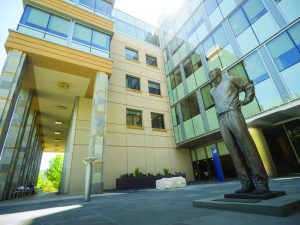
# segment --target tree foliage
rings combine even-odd
[[[45,172],[41,171],[39,174],[37,186],[37,188],[39,188],[44,192],[57,192],[60,182],[63,164],[63,155],[59,154],[54,157],[54,158],[50,160],[49,165],[49,166]]]

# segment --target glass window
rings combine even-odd
[[[29,6],[27,6],[23,16],[21,20],[21,23],[38,29],[45,30],[46,30],[49,19],[50,18],[50,14],[46,12],[42,11],[38,9],[33,8]]]
[[[186,59],[183,64],[184,66],[185,77],[187,78],[193,73],[193,69],[192,64],[190,57]]]
[[[140,90],[140,79],[138,78],[127,75],[126,76],[126,87],[131,89]]]
[[[156,58],[152,56],[146,55],[146,62],[147,64],[152,66],[157,67],[157,58]]]
[[[150,81],[148,81],[149,93],[160,95],[161,95],[160,86],[160,84],[156,82]]]
[[[300,61],[300,53],[290,36],[287,32],[284,32],[269,43],[268,42],[267,46],[276,65],[279,71],[282,71]]]
[[[162,114],[155,113],[151,112],[151,120],[152,128],[166,129],[165,128],[164,119],[164,115]]]
[[[82,25],[76,23],[74,28],[73,35],[73,40],[83,43],[87,45],[91,45],[92,31],[92,29]]]
[[[202,68],[202,63],[200,58],[200,54],[199,53],[195,51],[195,52],[192,53],[191,58],[192,63],[194,71],[197,71],[201,66]]]
[[[192,95],[185,99],[180,103],[181,105],[183,120],[184,121],[185,121],[199,114],[200,112],[199,106],[197,101],[197,97],[196,94],[192,94]]]
[[[261,1],[262,0],[249,0],[245,2],[242,7],[243,7],[245,13],[250,23],[251,24],[252,24],[268,11],[266,9],[265,7]]]
[[[127,109],[126,121],[127,125],[134,126],[142,127],[142,111],[130,109]]]
[[[112,4],[107,1],[103,0],[96,0],[96,4],[95,9],[105,14],[110,15],[111,15],[112,11]]]
[[[214,102],[212,97],[210,91],[212,87],[212,86],[213,85],[209,84],[207,85],[202,88],[201,89],[201,93],[204,104],[205,110],[206,110],[214,106]]]
[[[125,48],[125,55],[127,59],[136,60],[137,62],[138,58],[138,51],[133,50],[128,48]]]
[[[218,5],[216,1],[217,0],[205,0],[204,3],[204,5],[209,16],[215,9],[216,9]]]
[[[95,0],[79,0],[80,3],[91,8],[95,8]]]
[[[299,4],[299,0],[275,0],[276,3],[282,12],[289,22],[291,22],[300,16]]]
[[[228,19],[231,25],[233,31],[236,37],[238,36],[249,27],[249,23],[244,14],[242,9],[240,8],[232,15]]]
[[[92,45],[97,48],[107,51],[109,51],[110,41],[110,36],[106,34],[93,30],[92,41]]]
[[[62,36],[66,38],[68,35],[70,25],[70,21],[66,19],[61,18],[53,15],[51,15],[47,29],[48,32],[53,33],[57,35]]]

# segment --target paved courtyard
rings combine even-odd
[[[190,185],[184,188],[177,189],[161,190],[150,189],[144,190],[131,191],[120,193],[114,192],[101,195],[93,195],[90,202],[84,202],[82,196],[66,196],[50,195],[46,196],[38,195],[26,199],[0,202],[0,225],[7,225],[14,224],[23,225],[30,225],[34,224],[47,225],[53,224],[86,225],[94,224],[97,225],[197,225],[205,224],[214,225],[300,225],[300,211],[296,211],[287,217],[277,217],[210,209],[192,208],[192,201],[197,199],[206,198],[212,196],[221,196],[225,193],[231,192],[240,186],[238,181],[232,181],[223,183],[206,183]],[[300,176],[295,177],[275,178],[270,180],[270,186],[272,190],[283,190],[288,193],[300,193]]]

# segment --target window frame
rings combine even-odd
[[[126,74],[126,88],[132,90],[140,92],[141,91],[141,87],[140,78],[138,77],[133,76],[128,74]],[[138,90],[137,88],[129,87],[128,82],[128,78],[129,78],[133,79],[138,80]]]
[[[165,129],[164,114],[153,112],[150,113],[151,118],[150,116],[151,120],[151,125],[152,129],[166,130]],[[161,116],[160,118],[162,123],[162,127],[154,127],[153,124],[153,120],[154,120],[152,116],[152,115]]]
[[[153,55],[146,54],[146,64],[149,66],[153,67],[158,68],[157,57],[151,56]],[[155,63],[155,65],[153,65],[149,63],[148,62],[147,60],[148,58],[153,59]]]
[[[143,128],[143,115],[142,110],[139,110],[130,108],[126,108],[126,123],[127,127],[132,128]],[[129,120],[128,118],[129,114],[128,112],[130,111],[140,113],[138,116],[139,116],[140,121],[138,125],[131,123],[133,124],[128,124]]]
[[[157,95],[161,96],[161,87],[159,82],[155,82],[155,81],[148,80],[148,90],[150,94]],[[157,85],[158,85],[159,89],[157,90],[159,90],[159,94],[151,92],[150,89],[150,83]]]
[[[138,50],[128,47],[125,47],[125,54],[124,54],[126,59],[137,62],[139,61],[139,54]],[[130,51],[136,53],[136,58],[138,59],[130,58],[129,55],[127,55],[126,51]]]

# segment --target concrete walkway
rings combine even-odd
[[[0,202],[0,225],[7,225],[14,224],[23,225],[39,224],[48,225],[52,224],[87,225],[93,224],[102,225],[197,225],[205,224],[214,225],[300,225],[300,211],[293,213],[287,217],[277,217],[210,209],[193,208],[192,203],[193,200],[215,196],[231,192],[240,186],[239,181],[229,181],[231,182],[191,185],[181,189],[160,190],[150,189],[146,190],[130,191],[122,193],[106,193],[102,195],[93,195],[90,202],[83,202],[83,196],[68,196],[48,195],[46,196],[38,195],[31,198]],[[284,190],[287,194],[300,193],[300,176],[296,177],[291,177],[271,179],[270,184],[271,190]]]

